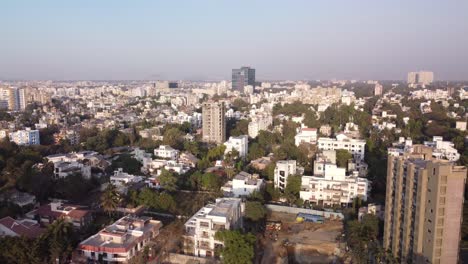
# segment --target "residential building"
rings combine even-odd
[[[211,103],[204,103],[202,109],[202,127],[203,141],[207,142],[211,142],[221,144],[226,141],[226,130],[225,111],[225,107],[223,102],[213,102]]]
[[[46,229],[41,227],[37,221],[29,219],[16,220],[8,216],[0,219],[0,238],[6,236],[21,237],[25,237],[33,239],[39,237],[43,233],[44,233]]]
[[[61,202],[51,202],[53,203],[42,205],[37,209],[27,213],[28,218],[34,219],[38,219],[40,223],[45,225],[52,224],[56,219],[62,218],[66,221],[70,223],[76,228],[81,228],[91,223],[92,219],[92,212],[85,207],[81,206],[68,204],[64,204]]]
[[[259,178],[259,174],[250,174],[246,172],[242,171],[234,177],[232,181],[228,181],[221,189],[225,192],[225,196],[231,197],[245,197],[251,195],[255,191],[259,192],[262,187],[264,183],[263,179]]]
[[[461,131],[466,131],[467,126],[467,122],[465,121],[456,121],[456,129],[460,130]]]
[[[363,207],[359,208],[358,215],[358,220],[361,221],[365,215],[373,215],[382,220],[384,220],[384,209],[382,205],[372,204],[374,203],[369,203],[368,205]]]
[[[450,141],[443,141],[443,137],[441,136],[434,136],[432,141],[425,141],[423,144],[432,148],[432,154],[434,158],[441,159],[446,159],[452,161],[458,161],[460,157],[460,155],[457,150],[457,149],[454,148],[454,144]]]
[[[232,230],[241,228],[242,226],[243,206],[240,198],[217,198],[215,204],[209,204],[202,208],[185,223],[185,242],[186,254],[202,257],[214,257],[216,249],[220,249],[224,246],[223,242],[215,239],[216,232],[220,230]]]
[[[374,96],[381,96],[383,93],[383,86],[381,84],[377,83],[376,82],[374,89]]]
[[[179,150],[177,150],[167,145],[160,145],[158,148],[154,149],[154,154],[156,157],[174,160],[177,160],[179,156]]]
[[[258,114],[253,116],[251,121],[248,126],[248,133],[249,137],[254,138],[256,138],[261,130],[268,130],[269,125],[272,125],[273,119],[271,115],[272,114],[266,113],[264,114]]]
[[[122,168],[118,168],[118,169],[114,171],[114,173],[110,178],[110,182],[115,185],[118,186],[122,186],[130,184],[135,183],[142,181],[142,177],[141,176],[137,176],[123,172],[123,170]]]
[[[325,136],[331,136],[332,132],[332,128],[331,126],[327,124],[328,125],[322,125],[319,130],[320,133]]]
[[[144,216],[138,217],[127,215],[118,220],[80,243],[78,247],[81,253],[81,256],[89,261],[96,261],[108,263],[128,263],[130,259],[138,254],[138,252],[142,251],[150,241],[159,235],[159,231],[162,226],[161,222]]]
[[[421,71],[417,72],[409,72],[408,74],[408,78],[407,80],[408,84],[413,85],[421,85],[423,86],[431,84],[434,80],[434,73],[432,72],[424,71]]]
[[[255,87],[255,69],[248,67],[242,67],[239,69],[233,69],[232,72],[232,90],[243,92],[245,86],[250,85],[254,87]]]
[[[413,145],[412,151],[397,156],[389,155],[388,159],[387,174],[384,235],[384,248],[391,251],[401,262],[449,264],[459,263],[458,257],[464,197],[464,190],[467,173],[467,168],[463,166],[454,166],[452,162],[445,160],[437,160],[432,157],[432,147],[420,145]]]
[[[26,130],[19,130],[15,132],[9,133],[10,141],[14,142],[19,145],[38,145],[40,144],[40,140],[39,131],[37,130],[32,130],[29,128],[24,129]]]
[[[91,166],[81,163],[74,161],[70,162],[66,161],[59,161],[53,163],[54,165],[54,176],[56,179],[61,178],[65,178],[72,175],[77,174],[81,175],[86,179],[90,179],[91,177]]]
[[[315,128],[300,127],[299,129],[298,127],[298,132],[295,137],[295,145],[298,146],[302,143],[304,143],[315,144],[317,140],[317,129]]]
[[[331,138],[319,137],[317,147],[321,150],[335,150],[342,149],[347,150],[353,155],[354,159],[359,160],[364,160],[365,154],[365,147],[366,143],[365,140],[352,139],[343,134],[338,134],[335,139]]]
[[[301,185],[300,198],[311,202],[311,203],[329,206],[338,205],[346,205],[351,204],[354,198],[358,197],[365,201],[367,197],[370,188],[370,184],[368,180],[364,178],[360,178],[358,171],[353,171],[351,175],[346,175],[346,168],[339,168],[336,164],[328,163],[318,164],[315,166],[322,167],[321,169],[314,169],[322,172],[320,174],[312,176],[302,176]]]
[[[298,175],[303,173],[303,168],[302,168],[298,166],[297,165],[295,160],[281,160],[276,162],[276,166],[274,172],[274,186],[282,191],[284,191],[284,190],[287,185],[287,180],[289,176],[294,175]]]
[[[231,136],[228,141],[227,140],[224,144],[226,147],[224,155],[234,150],[238,151],[240,159],[241,158],[246,158],[248,150],[248,136],[246,135],[240,135],[242,136],[237,136],[235,137]]]

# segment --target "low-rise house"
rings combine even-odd
[[[298,132],[295,137],[295,145],[298,146],[302,143],[304,143],[315,144],[317,140],[317,129],[315,128],[300,127],[302,128],[298,128]]]
[[[254,168],[258,170],[264,170],[272,161],[272,156],[268,155],[270,156],[262,157],[261,157],[257,159],[251,161],[250,165]]]
[[[161,158],[169,159],[173,160],[177,160],[179,155],[179,151],[167,145],[160,145],[159,148],[155,149],[154,151],[154,155]]]
[[[32,238],[33,239],[38,237],[45,232],[45,228],[42,228],[37,221],[29,219],[16,220],[8,216],[0,219],[0,238],[5,236],[22,237]]]
[[[224,243],[215,239],[216,232],[222,230],[232,230],[242,228],[242,222],[243,208],[241,199],[237,198],[217,198],[215,204],[209,204],[202,208],[185,223],[185,231],[184,240],[186,254],[202,257],[215,257],[215,251],[221,249],[224,245]]]
[[[384,208],[380,205],[379,205],[371,203],[367,205],[367,206],[359,208],[358,216],[358,220],[361,221],[364,216],[369,214],[377,216],[379,219],[384,220]]]
[[[317,145],[320,150],[335,150],[342,149],[347,150],[353,155],[354,159],[359,160],[363,160],[365,156],[365,147],[366,143],[365,140],[352,139],[343,134],[337,134],[336,139],[330,138],[326,138],[322,137],[318,139],[318,143]]]
[[[134,183],[136,183],[142,181],[142,177],[141,176],[137,176],[123,172],[123,170],[124,169],[120,168],[113,172],[115,173],[110,177],[110,181],[113,185],[117,186],[128,185]]]
[[[78,248],[81,253],[81,256],[89,261],[102,261],[108,263],[128,263],[131,258],[144,249],[144,248],[151,240],[159,235],[159,231],[162,226],[160,221],[153,220],[149,217],[135,217],[128,215],[118,220],[114,223],[106,227],[94,235],[86,239],[79,244]]]
[[[62,204],[62,202],[51,202],[53,203],[43,205],[39,207],[39,208],[28,213],[27,216],[37,220],[41,223],[46,225],[51,224],[57,219],[62,218],[66,221],[72,223],[74,227],[79,228],[83,227],[89,224],[92,220],[92,212],[84,207],[76,205]]]
[[[225,192],[225,196],[232,197],[245,197],[251,195],[255,191],[259,192],[262,187],[263,187],[264,183],[263,179],[260,179],[258,174],[251,174],[242,171],[234,177],[232,181],[227,182],[221,189]]]
[[[25,192],[21,192],[15,189],[15,190],[5,192],[0,198],[4,201],[8,201],[21,207],[29,206],[34,206],[36,203],[36,197],[33,195]]]
[[[195,168],[196,167],[199,160],[196,156],[188,152],[184,152],[180,155],[179,159],[179,163],[181,163],[193,168]]]
[[[81,174],[84,178],[88,179],[91,178],[91,166],[87,165],[77,162],[72,162],[60,161],[54,163],[54,177],[58,179],[59,178],[64,178],[74,174]]]

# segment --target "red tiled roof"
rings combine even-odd
[[[46,229],[42,228],[37,224],[33,224],[28,222],[25,224],[21,223],[10,217],[5,217],[1,219],[0,220],[0,224],[11,230],[13,232],[21,236],[24,236],[30,238],[35,238],[41,235],[45,230]]]

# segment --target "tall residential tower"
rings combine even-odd
[[[225,107],[223,102],[212,102],[210,103],[204,103],[202,109],[202,125],[203,141],[207,142],[211,142],[221,144],[226,141],[226,130],[225,111]]]

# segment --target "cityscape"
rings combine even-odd
[[[247,6],[207,1],[142,2],[62,3],[55,1],[25,3],[2,3],[7,11],[3,19],[11,21],[0,28],[4,41],[0,48],[0,129],[0,263],[182,263],[271,264],[298,263],[420,263],[447,264],[468,263],[468,193],[467,189],[468,161],[468,80],[467,47],[427,43],[424,51],[434,51],[426,57],[409,56],[405,60],[391,45],[394,33],[386,21],[376,21],[378,25],[389,27],[388,45],[370,50],[357,39],[342,38],[340,50],[353,54],[339,63],[332,54],[329,62],[317,53],[334,53],[336,42],[306,46],[296,34],[315,28],[322,15],[315,17],[307,11],[318,7],[336,20],[343,13],[333,14],[327,8],[336,7],[336,3],[293,1],[286,3],[255,1],[245,13],[232,15]],[[377,11],[383,18],[390,18],[404,3],[376,4],[367,1],[343,2],[343,8],[348,8],[341,25],[358,23],[346,19],[374,19]],[[419,26],[436,14],[462,20],[465,4],[434,2],[434,7],[422,7],[427,15],[402,12],[400,20]],[[423,30],[436,35],[441,28],[452,34],[450,19]],[[284,14],[284,21],[265,22],[263,11]],[[367,23],[349,30],[356,33],[361,30],[379,34],[373,25]],[[327,32],[343,32],[336,22],[321,25]],[[162,24],[134,26],[143,21],[158,21],[163,18],[171,18]],[[451,42],[468,43],[465,35],[451,35]],[[378,50],[389,53],[371,62],[368,57]],[[284,30],[281,38],[296,37],[291,43],[276,38],[275,30]],[[38,12],[49,18],[33,22]],[[322,34],[322,41],[332,40],[337,36]],[[102,49],[101,36],[107,36],[106,47]],[[414,30],[401,28],[401,37]],[[401,45],[414,46],[402,37]],[[128,56],[143,58],[139,64]],[[232,29],[227,37],[220,29]],[[80,53],[96,46],[96,52]],[[72,33],[74,44],[66,46]],[[202,16],[214,13],[212,20]],[[197,26],[204,26],[195,37]],[[363,60],[348,60],[359,55]],[[20,13],[25,22],[19,24]],[[468,27],[457,24],[454,29]],[[312,63],[307,56],[316,56]]]

